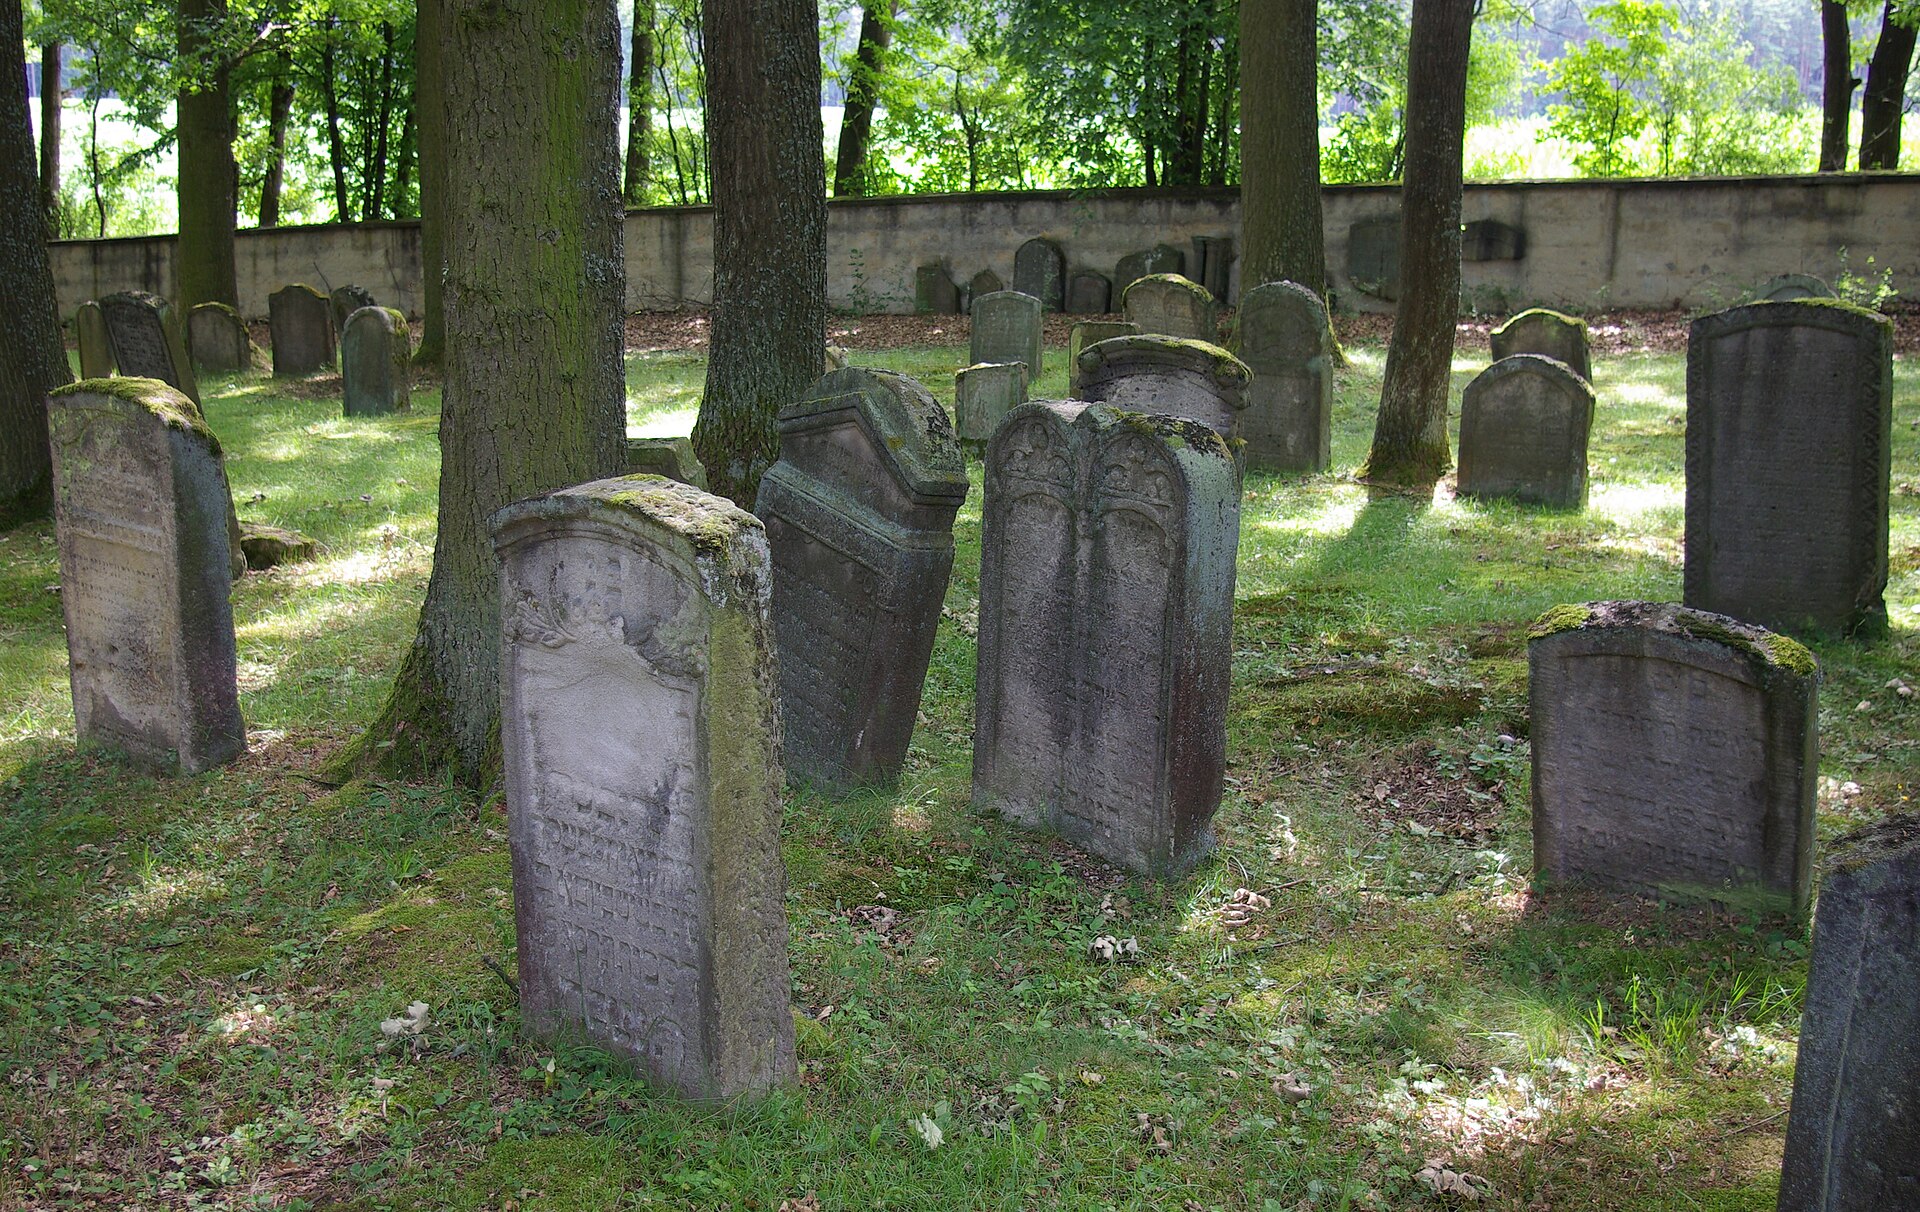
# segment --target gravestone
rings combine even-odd
[[[955,420],[958,439],[966,447],[982,446],[1012,409],[1026,402],[1029,385],[1026,365],[1022,362],[978,364],[961,370],[955,379]]]
[[[190,775],[223,764],[245,751],[245,729],[238,710],[236,645],[230,601],[229,492],[219,445],[190,399],[149,377],[87,381],[53,391],[48,398],[57,541],[76,730],[79,740],[122,750],[140,764]]]
[[[1155,334],[1213,342],[1219,338],[1215,301],[1205,288],[1177,274],[1155,274],[1138,279],[1126,288],[1122,298],[1122,309],[1126,319],[1139,325],[1143,334]]]
[[[1495,362],[1468,385],[1462,397],[1456,493],[1462,497],[1499,498],[1568,509],[1584,508],[1587,500],[1587,456],[1595,397],[1590,383],[1561,361],[1534,354],[1517,354]]]
[[[1265,283],[1243,293],[1239,315],[1239,356],[1251,372],[1247,409],[1239,415],[1239,432],[1246,442],[1245,455],[1249,467],[1290,472],[1326,470],[1329,466],[1333,388],[1331,334],[1324,304],[1311,290],[1291,282]]]
[[[1139,334],[1139,325],[1124,321],[1083,321],[1073,325],[1069,335],[1068,356],[1070,395],[1077,400],[1082,394],[1079,358],[1082,351],[1091,344],[1116,337]]]
[[[1017,291],[1000,291],[977,297],[973,300],[970,345],[970,364],[993,362],[1023,361],[1028,365],[1030,383],[1039,379],[1043,369],[1042,346],[1043,326],[1040,300]]]
[[[964,465],[944,409],[916,382],[903,374],[854,368],[824,377],[799,401],[780,410],[781,457],[761,480],[755,513],[764,521],[773,561],[773,614],[786,771],[799,781],[834,788],[890,783],[901,769],[914,726],[953,559],[952,519],[969,490]]]
[[[1194,280],[1204,287],[1217,303],[1225,303],[1228,295],[1234,243],[1230,237],[1210,236],[1193,236],[1192,241],[1195,250],[1196,274]]]
[[[124,377],[156,379],[182,393],[197,406],[200,399],[194,370],[188,357],[170,303],[145,291],[111,293],[99,300],[117,372]]]
[[[1149,335],[1118,337],[1093,344],[1082,352],[1079,363],[1081,395],[1088,401],[1106,403],[1115,408],[1187,418],[1209,426],[1230,443],[1238,436],[1239,418],[1248,405],[1248,389],[1252,375],[1248,367],[1224,349],[1205,342]]]
[[[370,291],[357,285],[344,285],[333,290],[329,296],[329,307],[336,335],[344,334],[346,321],[356,312],[363,308],[377,306],[376,300]]]
[[[935,262],[922,265],[916,269],[915,286],[915,314],[959,314],[959,290],[943,263]]]
[[[76,311],[74,325],[82,379],[110,378],[116,371],[105,319],[98,302],[89,300],[81,304]]]
[[[703,467],[694,451],[690,438],[685,436],[627,438],[625,442],[627,475],[641,474],[656,475],[705,490],[708,486]]]
[[[193,360],[200,369],[222,373],[252,369],[252,347],[245,324],[234,309],[223,303],[201,303],[190,310],[188,317],[188,347]]]
[[[1185,255],[1178,249],[1163,243],[1150,249],[1128,254],[1119,260],[1112,283],[1112,290],[1122,297],[1131,284],[1143,277],[1160,274],[1182,274],[1185,269]]]
[[[849,353],[845,348],[828,344],[824,351],[822,374],[830,373],[835,370],[844,369],[849,365]]]
[[[1529,646],[1530,707],[1533,753],[1532,803],[1536,882],[1544,886],[1585,885],[1686,901],[1714,901],[1737,909],[1800,914],[1808,899],[1817,754],[1817,666],[1808,651],[1789,639],[1732,619],[1667,603],[1613,601],[1555,608],[1536,623]]]
[[[1064,307],[1065,261],[1061,247],[1052,240],[1036,237],[1025,242],[1016,252],[1013,285],[1013,290],[1030,295],[1040,300],[1045,311],[1060,312]]]
[[[1355,289],[1382,299],[1396,300],[1399,291],[1401,221],[1398,216],[1364,219],[1351,225],[1348,232],[1347,275]]]
[[[1222,792],[1239,502],[1237,473],[1226,445],[1211,431],[1176,418],[1117,411],[1102,405],[1042,401],[1016,409],[989,442],[984,498],[973,803],[1029,827],[1047,827],[1108,862],[1166,878],[1188,872],[1212,846],[1210,822]]]
[[[1592,378],[1588,326],[1584,320],[1543,308],[1532,308],[1516,314],[1490,333],[1490,348],[1493,360],[1497,361],[1521,354],[1533,354],[1555,359],[1589,382]]]
[[[1465,223],[1462,233],[1462,261],[1478,262],[1502,260],[1517,260],[1525,257],[1525,230],[1492,218]]]
[[[982,269],[970,279],[968,287],[970,302],[1005,289],[1002,279],[991,269]]]
[[[273,374],[279,376],[309,374],[332,367],[335,351],[335,329],[327,296],[305,284],[290,284],[269,297]]]
[[[1111,305],[1111,284],[1105,276],[1096,272],[1083,270],[1075,273],[1072,277],[1069,285],[1066,310],[1072,314],[1090,315],[1107,314]]]
[[[397,310],[370,306],[359,309],[348,318],[341,334],[341,359],[345,417],[365,417],[385,415],[410,409],[411,336],[405,317]]]
[[[1687,368],[1686,482],[1684,596],[1687,603],[1780,630],[1802,630],[1825,636],[1884,634],[1888,625],[1883,595],[1888,576],[1892,355],[1892,323],[1876,313],[1832,300],[1752,304],[1697,319],[1691,324]]]
[[[1777,1209],[1781,1212],[1872,1212],[1920,1205],[1920,1045],[1920,876],[1920,816],[1905,813],[1839,839],[1826,859],[1815,921]]]
[[[1755,301],[1785,302],[1806,299],[1828,299],[1836,297],[1835,292],[1826,282],[1815,276],[1802,273],[1788,273],[1775,276],[1756,288],[1754,295]]]
[[[507,506],[490,521],[500,562],[503,631],[501,736],[512,859],[522,1022],[535,1039],[586,1041],[632,1061],[647,1079],[703,1100],[764,1091],[796,1074],[779,829],[781,808],[766,539],[758,521],[723,499],[654,476],[596,481]]]

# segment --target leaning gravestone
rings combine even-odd
[[[957,373],[955,383],[955,426],[959,442],[970,448],[982,447],[1011,410],[1027,401],[1029,382],[1025,362],[988,363],[971,366]]]
[[[773,561],[773,608],[786,771],[800,781],[835,788],[890,782],[900,771],[913,730],[953,559],[952,521],[969,488],[963,463],[944,409],[916,382],[903,374],[854,368],[823,377],[801,400],[780,410],[781,456],[761,481],[755,512],[764,521]]]
[[[1153,335],[1119,337],[1091,345],[1082,352],[1079,363],[1080,391],[1086,400],[1108,404],[1115,408],[1199,420],[1230,442],[1237,437],[1241,416],[1249,403],[1247,393],[1252,374],[1246,365],[1222,348],[1204,342]]]
[[[959,310],[959,290],[942,262],[934,262],[917,267],[915,279],[915,313],[920,314],[957,314]]]
[[[1139,325],[1142,332],[1212,342],[1219,338],[1216,305],[1205,288],[1177,274],[1156,274],[1139,279],[1127,287],[1122,298],[1122,309],[1126,319]]]
[[[346,322],[353,314],[363,308],[377,306],[376,300],[370,291],[357,285],[344,285],[333,290],[329,296],[329,309],[336,335],[343,334]]]
[[[1136,335],[1141,331],[1137,324],[1124,321],[1083,321],[1073,325],[1069,335],[1068,356],[1070,394],[1077,400],[1082,396],[1081,374],[1079,368],[1079,356],[1084,349],[1095,343],[1121,336]]]
[[[1066,310],[1072,314],[1091,315],[1106,314],[1111,306],[1111,284],[1105,276],[1096,272],[1083,270],[1075,273],[1069,283]]]
[[[85,379],[107,378],[116,373],[112,350],[105,319],[99,303],[91,300],[82,303],[76,311],[74,325],[80,363],[80,378]]]
[[[1109,862],[1158,876],[1176,876],[1192,868],[1212,846],[1210,823],[1222,793],[1239,503],[1237,472],[1226,446],[1212,431],[1171,417],[1122,412],[1100,405],[1041,401],[1012,413],[989,443],[984,501],[973,800],[1025,826],[1049,828]]]
[[[970,363],[1021,361],[1027,363],[1030,383],[1042,374],[1042,309],[1038,299],[1018,291],[999,291],[973,299],[970,347]]]
[[[357,310],[346,320],[341,339],[341,362],[345,417],[364,417],[385,415],[410,409],[411,334],[404,315],[397,310],[370,306]]]
[[[1543,308],[1533,308],[1518,313],[1490,333],[1490,347],[1493,360],[1497,361],[1520,354],[1536,354],[1560,361],[1585,380],[1592,381],[1588,326],[1584,320]]]
[[[1899,815],[1838,840],[1826,860],[1814,928],[1778,1203],[1779,1212],[1871,1212],[1920,1206],[1920,996],[1920,826],[1920,815]]]
[[[230,601],[229,492],[219,444],[187,397],[155,379],[94,380],[55,390],[48,398],[56,527],[76,729],[80,740],[123,750],[141,764],[193,774],[225,763],[245,750],[245,732],[237,702],[237,657]]]
[[[170,303],[147,292],[134,291],[109,294],[99,301],[119,375],[155,379],[173,388],[198,405],[199,397],[196,377],[182,341]]]
[[[245,324],[233,308],[223,303],[202,303],[191,309],[188,316],[187,343],[192,359],[201,369],[213,372],[231,372],[250,369],[252,365],[252,348]]]
[[[1714,901],[1738,908],[1800,914],[1808,899],[1817,754],[1817,666],[1808,650],[1791,640],[1730,618],[1670,604],[1610,601],[1555,608],[1535,624],[1529,648],[1533,765],[1532,800],[1536,880],[1545,885],[1588,885],[1685,901]]]
[[[1594,394],[1590,383],[1561,361],[1533,354],[1518,354],[1496,361],[1469,384],[1462,395],[1457,482],[1458,496],[1481,498],[1499,498],[1569,509],[1584,508],[1587,500],[1587,451],[1594,409]]]
[[[1823,280],[1812,275],[1801,273],[1788,273],[1775,276],[1756,288],[1753,296],[1756,301],[1784,302],[1805,299],[1828,299],[1836,297],[1834,290]]]
[[[982,269],[970,278],[968,289],[970,300],[976,300],[988,295],[1005,289],[1003,281],[993,269]]]
[[[1143,277],[1160,274],[1182,274],[1185,268],[1185,257],[1181,251],[1162,242],[1151,249],[1128,254],[1118,261],[1111,289],[1122,298],[1128,286]]]
[[[1052,240],[1036,237],[1025,242],[1016,252],[1012,290],[1031,295],[1040,300],[1045,311],[1058,312],[1064,308],[1065,274],[1065,258],[1060,246]]]
[[[625,442],[627,475],[644,474],[657,475],[705,490],[708,486],[703,467],[694,451],[690,438],[685,436],[627,438]]]
[[[634,1062],[648,1079],[706,1100],[762,1091],[795,1075],[779,828],[781,811],[767,545],[759,522],[725,500],[657,477],[641,476],[598,481],[507,506],[491,519],[500,562],[503,633],[501,717],[523,1023],[536,1039],[585,1040]]]
[[[1324,304],[1310,289],[1291,282],[1272,282],[1244,292],[1239,313],[1239,356],[1252,372],[1247,408],[1240,416],[1240,432],[1245,441],[1248,466],[1279,471],[1324,471],[1329,467],[1333,384],[1331,334]]]
[[[273,373],[277,376],[309,374],[332,367],[335,351],[335,329],[327,296],[304,284],[290,284],[269,297]]]
[[[1884,634],[1888,624],[1883,595],[1888,576],[1892,358],[1892,324],[1884,316],[1835,301],[1752,304],[1696,319],[1689,337],[1684,582],[1686,603],[1781,630],[1802,630],[1825,636]]]
[[[1356,290],[1387,300],[1397,299],[1399,290],[1401,219],[1396,216],[1364,219],[1351,225],[1348,235],[1347,275]]]

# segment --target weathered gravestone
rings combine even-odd
[[[1030,383],[1042,374],[1042,309],[1038,299],[1018,291],[1001,291],[975,297],[972,304],[970,364],[1022,361],[1028,365]]]
[[[175,389],[198,405],[199,395],[195,373],[184,346],[170,303],[145,291],[111,293],[99,300],[118,374],[128,377],[155,379]]]
[[[1612,601],[1554,608],[1535,625],[1529,648],[1534,876],[1541,885],[1581,885],[1798,915],[1808,898],[1817,754],[1817,665],[1804,647],[1782,636],[1727,618],[1671,604]]]
[[[1066,310],[1072,314],[1091,315],[1108,313],[1111,305],[1111,284],[1105,276],[1096,272],[1084,270],[1075,273],[1072,277],[1068,288]]]
[[[1183,273],[1185,268],[1185,256],[1179,249],[1163,243],[1155,245],[1152,249],[1135,252],[1122,257],[1117,264],[1112,284],[1113,291],[1123,297],[1126,290],[1133,282],[1150,275]]]
[[[1291,282],[1265,283],[1243,293],[1239,315],[1239,356],[1251,372],[1247,409],[1239,415],[1248,466],[1280,471],[1323,471],[1329,467],[1333,384],[1331,334],[1324,304],[1310,289]]]
[[[1475,262],[1522,259],[1525,255],[1526,241],[1524,229],[1493,219],[1481,219],[1463,225],[1461,260]]]
[[[1589,382],[1560,361],[1534,354],[1517,354],[1495,362],[1468,385],[1462,398],[1456,492],[1463,497],[1499,498],[1563,508],[1584,508],[1587,500],[1587,453],[1594,408],[1594,393]]]
[[[511,505],[492,517],[494,543],[502,564],[502,731],[523,1023],[537,1039],[583,1039],[633,1061],[647,1077],[692,1097],[718,1099],[764,1090],[795,1075],[779,829],[780,781],[768,599],[770,572],[765,535],[756,519],[723,499],[654,476],[601,480]]]
[[[1040,401],[1015,410],[989,443],[984,503],[973,796],[975,805],[1027,826],[1048,828],[1110,862],[1159,876],[1177,876],[1191,868],[1212,846],[1210,823],[1222,793],[1239,499],[1237,472],[1226,446],[1212,430],[1177,418],[1123,412],[1099,405]]]
[[[231,372],[250,369],[252,365],[252,347],[245,324],[235,310],[226,304],[209,302],[196,305],[188,314],[187,343],[192,359],[200,369],[215,372]]]
[[[1123,293],[1122,310],[1126,320],[1138,324],[1142,332],[1212,342],[1219,340],[1216,303],[1205,288],[1177,274],[1155,274],[1136,280]]]
[[[237,703],[237,659],[231,607],[230,496],[219,445],[189,399],[165,384],[147,377],[88,381],[55,391],[48,398],[56,524],[76,730],[80,740],[123,750],[139,763],[191,774],[225,763],[245,751],[245,732]]]
[[[105,318],[98,302],[89,300],[81,304],[76,311],[74,325],[80,363],[80,378],[85,379],[107,378],[115,373],[115,366]]]
[[[959,442],[971,448],[983,445],[1011,410],[1027,401],[1029,382],[1026,365],[1022,362],[978,364],[961,370],[955,379],[955,425]]]
[[[1090,346],[1079,356],[1080,390],[1085,400],[1109,404],[1115,408],[1160,414],[1196,420],[1210,427],[1231,444],[1238,435],[1239,419],[1248,404],[1248,389],[1252,374],[1247,366],[1225,350],[1205,342],[1150,335],[1114,338]]]
[[[1778,1203],[1779,1212],[1873,1212],[1920,1207],[1920,995],[1920,815],[1899,815],[1838,840],[1826,860],[1814,928]]]
[[[1065,273],[1065,258],[1060,246],[1052,240],[1037,237],[1024,242],[1016,252],[1012,289],[1039,299],[1045,311],[1060,312],[1064,305]]]
[[[1208,236],[1193,236],[1192,241],[1195,251],[1196,273],[1194,280],[1204,287],[1216,302],[1223,303],[1227,300],[1233,256],[1233,241],[1230,237]]]
[[[291,284],[269,296],[273,373],[277,376],[309,374],[332,367],[335,351],[335,329],[327,296],[304,284]]]
[[[330,311],[336,336],[344,333],[346,321],[356,312],[363,308],[377,306],[376,300],[370,291],[357,285],[344,285],[333,290],[328,297]]]
[[[1356,290],[1387,300],[1397,299],[1399,290],[1401,221],[1398,216],[1364,219],[1351,225],[1348,232],[1347,276]]]
[[[957,314],[959,310],[959,290],[943,263],[936,262],[918,266],[915,277],[915,313],[920,314]]]
[[[952,521],[969,488],[964,465],[945,412],[927,391],[906,375],[854,368],[827,376],[780,414],[781,454],[761,482],[755,511],[765,524],[773,561],[773,610],[786,771],[799,780],[834,788],[889,782],[899,773],[912,733],[953,559]]]
[[[1684,588],[1686,604],[1782,630],[1802,630],[1826,636],[1884,633],[1888,624],[1883,595],[1888,576],[1892,324],[1879,314],[1834,301],[1752,304],[1696,319],[1688,337]]]
[[[1068,356],[1070,395],[1077,400],[1082,396],[1081,373],[1079,369],[1079,356],[1084,349],[1095,343],[1121,336],[1136,335],[1141,331],[1139,325],[1126,321],[1083,321],[1073,325],[1069,335]]]
[[[626,438],[626,473],[657,475],[705,490],[707,486],[704,468],[694,451],[690,438],[685,436]]]
[[[970,301],[979,299],[987,295],[999,292],[1005,289],[1003,281],[991,268],[981,270],[970,278],[968,289]]]
[[[1532,308],[1516,314],[1490,333],[1490,351],[1495,361],[1521,354],[1536,354],[1562,362],[1582,378],[1590,382],[1592,377],[1588,326],[1584,320],[1543,308]]]
[[[405,317],[397,310],[370,306],[359,309],[346,320],[341,339],[341,362],[345,417],[379,416],[410,409],[411,335]]]
[[[1756,301],[1784,302],[1805,299],[1828,299],[1836,297],[1834,290],[1823,280],[1815,276],[1802,273],[1788,273],[1775,276],[1756,288],[1753,296]]]

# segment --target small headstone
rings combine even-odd
[[[849,352],[843,347],[829,344],[825,346],[822,374],[826,374],[840,369],[844,369],[849,365],[850,357]]]
[[[640,474],[657,475],[705,490],[707,486],[704,468],[694,451],[690,437],[685,436],[626,438],[626,470],[629,475]]]
[[[74,326],[82,379],[110,378],[116,371],[106,322],[99,303],[90,300],[82,303],[76,311]]]
[[[1040,401],[1015,410],[989,443],[983,513],[973,803],[1024,825],[1054,829],[1072,843],[1121,866],[1167,878],[1189,871],[1212,846],[1210,822],[1222,792],[1239,502],[1238,476],[1230,453],[1218,436],[1171,417],[1122,412],[1100,405]]]
[[[134,291],[110,294],[99,300],[118,374],[128,377],[155,379],[177,390],[197,406],[200,400],[196,378],[169,302],[147,292]]]
[[[1746,910],[1800,914],[1808,899],[1817,754],[1817,666],[1807,650],[1790,640],[1736,620],[1671,604],[1614,601],[1557,607],[1536,623],[1529,647],[1534,873],[1540,885],[1586,885],[1683,901],[1711,901]]]
[[[1207,290],[1217,303],[1225,303],[1228,294],[1234,241],[1229,237],[1209,236],[1193,236],[1192,240],[1195,251],[1197,273],[1194,279]]]
[[[269,296],[270,328],[274,376],[284,376],[309,374],[332,367],[335,351],[335,329],[327,296],[305,284],[291,284]]]
[[[1143,277],[1159,274],[1182,274],[1185,269],[1185,255],[1178,249],[1163,243],[1150,249],[1128,254],[1118,261],[1111,288],[1120,298],[1132,283]]]
[[[1070,331],[1068,347],[1070,395],[1076,399],[1082,398],[1081,374],[1079,368],[1079,356],[1084,349],[1095,343],[1121,336],[1136,335],[1141,331],[1139,325],[1126,321],[1085,321],[1074,324]]]
[[[370,306],[359,309],[347,319],[341,338],[341,362],[345,417],[379,416],[410,409],[411,334],[404,315],[397,310]]]
[[[1687,366],[1686,482],[1684,596],[1686,603],[1774,628],[1829,636],[1885,634],[1887,623],[1884,592],[1888,577],[1889,509],[1892,409],[1892,323],[1883,316],[1835,300],[1752,304],[1697,319],[1691,325]]]
[[[223,373],[250,369],[252,365],[252,347],[245,324],[234,309],[223,303],[202,303],[191,309],[188,318],[188,347],[193,360],[199,368],[210,372]]]
[[[1013,290],[1031,295],[1040,300],[1045,311],[1060,312],[1064,306],[1065,272],[1065,258],[1060,246],[1052,240],[1036,237],[1025,242],[1016,252],[1013,285]]]
[[[916,271],[915,288],[915,314],[959,314],[959,291],[943,263],[934,262],[919,266]]]
[[[1107,314],[1111,306],[1111,284],[1104,275],[1092,271],[1082,270],[1073,275],[1069,284],[1066,309],[1070,314],[1085,315]]]
[[[1521,354],[1535,354],[1554,359],[1566,365],[1589,383],[1592,379],[1588,325],[1584,320],[1544,308],[1532,308],[1516,314],[1490,333],[1490,349],[1493,360],[1497,361]]]
[[[375,298],[369,290],[356,285],[344,285],[333,290],[329,296],[329,307],[336,335],[344,333],[346,321],[360,309],[377,305]]]
[[[1204,287],[1178,274],[1155,274],[1138,279],[1125,289],[1122,299],[1122,309],[1126,319],[1139,325],[1142,332],[1212,342],[1219,340],[1216,303]]]
[[[961,370],[955,379],[955,419],[958,441],[969,447],[982,446],[1012,409],[1027,402],[1029,383],[1026,365],[1022,362],[978,364]]]
[[[1079,362],[1081,392],[1085,399],[1123,409],[1192,419],[1208,426],[1229,442],[1238,436],[1240,417],[1248,405],[1251,370],[1226,350],[1206,342],[1149,335],[1116,338],[1093,344],[1082,352]]]
[[[1789,273],[1775,276],[1759,286],[1754,293],[1754,301],[1786,302],[1807,299],[1827,299],[1836,297],[1836,293],[1828,283],[1815,276],[1802,273]]]
[[[1920,1195],[1920,995],[1920,817],[1906,813],[1838,839],[1826,859],[1815,920],[1777,1208],[1782,1212],[1870,1212],[1915,1207]]]
[[[757,520],[723,499],[652,476],[593,482],[511,505],[491,519],[501,570],[503,636],[501,720],[523,1025],[538,1040],[585,1040],[632,1061],[648,1079],[702,1100],[764,1091],[796,1074],[779,829],[781,809],[766,538]]]
[[[1494,219],[1483,219],[1464,224],[1462,235],[1462,260],[1476,262],[1523,259],[1525,255],[1525,233],[1523,229]]]
[[[991,269],[982,269],[969,280],[968,290],[971,300],[977,300],[987,295],[1004,290],[1005,286],[1000,276]]]
[[[1291,282],[1273,282],[1243,292],[1239,314],[1239,356],[1252,372],[1247,410],[1240,414],[1239,431],[1246,442],[1245,455],[1249,467],[1289,472],[1326,470],[1330,465],[1331,418],[1333,391],[1331,336],[1324,304],[1311,290]]]
[[[123,750],[141,764],[191,775],[225,763],[245,751],[245,731],[238,709],[236,648],[229,592],[232,577],[228,522],[231,499],[218,444],[190,399],[155,379],[86,380],[48,396],[56,529],[76,731],[80,740]]]
[[[284,564],[303,562],[313,557],[317,545],[312,538],[298,532],[262,523],[248,521],[240,523],[241,543],[249,570],[262,571]]]
[[[1498,360],[1468,384],[1462,396],[1457,483],[1458,496],[1480,498],[1500,498],[1567,509],[1584,508],[1587,500],[1587,454],[1594,407],[1592,385],[1561,361],[1535,354],[1520,354]]]
[[[1356,290],[1386,300],[1398,299],[1399,288],[1401,219],[1397,216],[1364,219],[1351,225],[1348,235],[1347,275]]]
[[[1039,379],[1043,369],[1042,348],[1043,324],[1040,300],[1018,291],[1000,291],[977,297],[973,300],[970,345],[970,363],[1022,361],[1028,365],[1030,383]]]

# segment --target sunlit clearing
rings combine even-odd
[[[312,565],[300,575],[297,583],[305,585],[320,584],[366,584],[391,580],[411,571],[427,573],[431,565],[431,548],[423,544],[410,544],[382,549],[356,551],[341,557]]]
[[[1589,504],[1590,512],[1604,515],[1622,525],[1628,525],[1641,515],[1663,510],[1684,509],[1684,488],[1668,483],[1640,482],[1599,486],[1592,489]]]
[[[1667,407],[1682,407],[1685,401],[1659,383],[1626,381],[1610,384],[1606,393],[1610,402],[1617,404],[1657,405]]]
[[[689,435],[697,417],[698,409],[697,405],[684,408],[653,412],[636,427],[629,428],[629,437],[665,437]],[[628,399],[629,411],[635,407],[635,401]]]
[[[1336,535],[1351,529],[1365,503],[1360,494],[1354,492],[1341,499],[1330,501],[1316,512],[1292,514],[1278,518],[1262,519],[1258,524],[1261,529],[1290,533]]]

